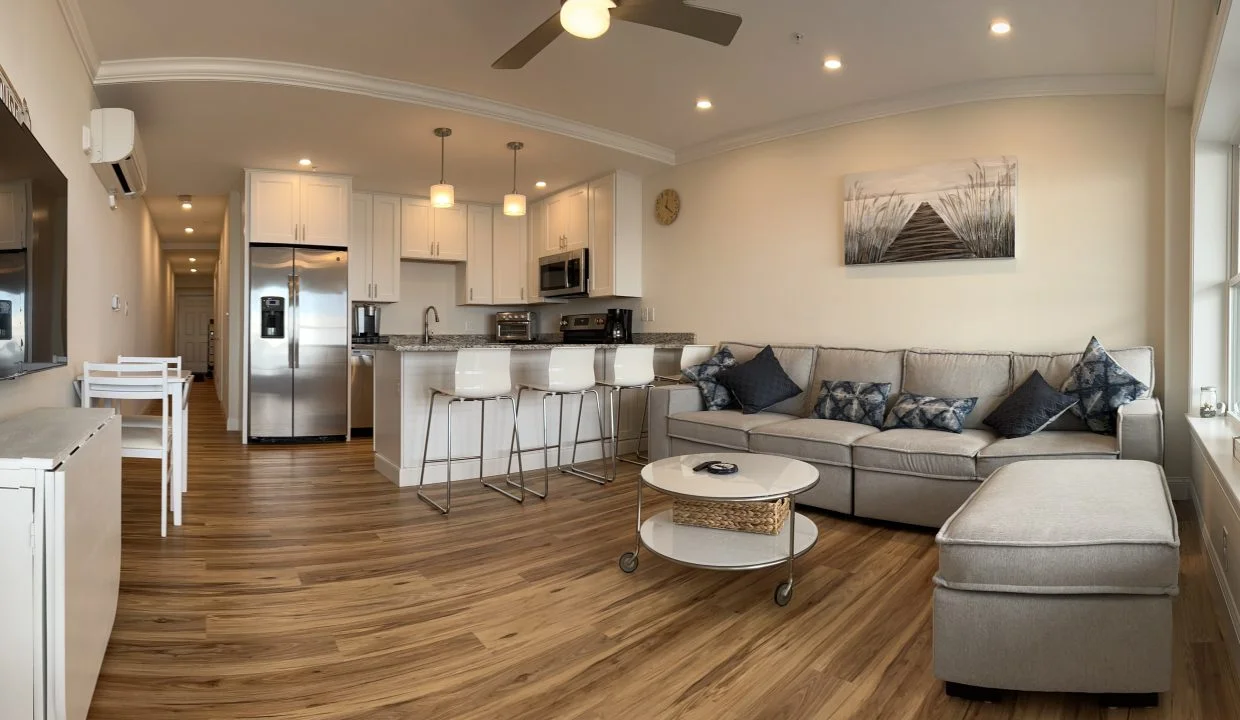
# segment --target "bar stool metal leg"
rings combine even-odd
[[[599,440],[601,452],[605,462],[606,456],[606,444],[601,401],[596,390],[592,389],[573,394],[578,395],[579,402],[572,454],[569,466],[560,468],[561,472],[592,481],[597,484],[603,485],[609,481],[606,476],[584,470],[576,466],[576,459],[577,447],[580,442],[580,432],[582,415],[586,394],[594,394],[598,415],[600,436]]]
[[[417,497],[438,510],[445,515],[450,512],[451,502],[450,465],[451,447],[450,443],[451,425],[451,402],[448,407],[449,419],[449,446],[448,450],[449,462],[449,481],[447,485],[447,493],[446,506],[437,503],[423,492],[426,465],[428,464],[429,440],[434,413],[434,405],[439,393],[432,390],[429,404],[426,428],[417,493]]]
[[[516,445],[518,456],[518,466],[520,485],[515,485],[511,480],[511,444],[510,450],[508,471],[505,476],[505,484],[519,488],[520,494],[515,496],[504,488],[483,479],[484,449],[480,454],[479,458],[480,466],[480,478],[483,485],[519,503],[523,503],[527,489],[524,482],[523,465],[520,456],[519,438],[515,434],[515,427],[517,419],[517,408],[515,399],[510,396],[498,396],[493,399],[497,402],[505,399],[509,401],[513,408],[514,436],[511,442]],[[483,410],[482,414],[483,426],[485,423],[485,400],[483,400]],[[480,432],[480,436],[485,434],[484,428]]]
[[[510,447],[507,468],[506,484],[512,487],[520,487],[523,496],[526,492],[542,499],[546,499],[548,491],[548,476],[544,472],[544,485],[542,493],[525,486],[524,482],[522,454],[519,443],[518,426],[519,409],[522,396],[522,388],[518,388],[515,400],[511,398],[513,405],[513,432],[510,441]],[[521,485],[511,482],[511,466],[515,446]]]
[[[622,398],[622,390],[645,390],[645,405],[642,412],[642,418],[637,437],[637,448],[634,454],[636,460],[621,456],[617,457],[619,461],[639,466],[647,465],[648,456],[641,454],[641,441],[646,435],[647,420],[649,409],[649,395],[650,389],[654,385],[646,384],[647,385],[615,387],[618,398]],[[617,399],[617,424],[614,430],[617,445],[620,439],[619,414],[621,402]]]

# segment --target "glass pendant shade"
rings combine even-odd
[[[606,33],[610,25],[610,15],[609,10],[617,5],[611,0],[568,0],[561,6],[560,17],[560,22],[565,31],[577,37],[588,39],[596,38]]]
[[[517,217],[526,215],[526,195],[513,193],[504,195],[503,211],[504,215]]]
[[[452,208],[454,205],[454,186],[447,184],[436,184],[431,187],[430,194],[431,205],[435,208]]]

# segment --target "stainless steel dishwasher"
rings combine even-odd
[[[356,437],[369,437],[373,435],[373,387],[375,350],[355,347],[351,353],[350,363],[351,423],[351,436]]]

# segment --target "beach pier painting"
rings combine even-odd
[[[903,170],[850,175],[845,177],[845,265],[853,265],[944,260],[1014,258],[1017,163],[1013,157],[953,161]]]

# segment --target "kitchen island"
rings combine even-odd
[[[551,350],[565,345],[548,336],[544,342],[500,344],[483,335],[434,336],[428,344],[415,336],[392,336],[388,345],[376,345],[374,385],[374,441],[376,470],[401,487],[418,485],[431,387],[452,388],[457,349],[483,347],[509,348],[512,352],[512,377],[515,384],[544,381]],[[487,407],[482,477],[506,473],[512,426],[512,409],[506,402],[489,402]],[[694,341],[692,333],[638,333],[633,344],[654,345],[656,375],[678,375],[681,349]],[[453,409],[453,456],[478,456],[480,403],[466,403]],[[542,396],[527,391],[520,405],[519,431],[523,449],[542,447]],[[598,435],[599,420],[591,399],[582,410],[579,461],[602,458]],[[641,421],[642,393],[626,392],[620,411],[625,438],[633,438],[620,444],[621,454],[636,450],[635,436]],[[446,406],[437,407],[428,452],[433,461],[446,457]],[[562,428],[567,463],[577,419],[579,397],[565,398]],[[571,345],[595,348],[595,376],[601,380],[615,345]],[[477,460],[453,462],[453,479],[478,478]],[[525,450],[522,455],[525,471],[543,469],[542,450]],[[433,463],[426,468],[426,483],[441,483],[447,480],[445,463]],[[555,418],[560,416],[558,400],[548,401],[552,436],[548,439],[555,450]],[[604,395],[604,426],[610,434]]]

